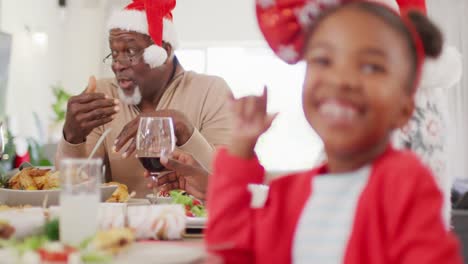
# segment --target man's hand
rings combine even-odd
[[[119,111],[119,107],[116,105],[119,103],[117,99],[111,99],[102,93],[95,93],[96,87],[96,80],[94,76],[91,76],[86,90],[81,94],[70,98],[67,105],[66,119],[63,130],[65,139],[72,144],[78,144],[84,142],[93,129],[110,122],[113,120],[113,116]]]
[[[249,96],[238,99],[232,99],[230,103],[233,114],[234,123],[233,136],[230,144],[228,147],[228,151],[232,154],[244,158],[251,158],[254,154],[254,148],[259,137],[268,130],[276,116],[276,114],[272,115],[267,114],[267,89],[265,86],[262,96]]]
[[[183,189],[188,193],[199,199],[204,200],[205,198],[208,181],[209,172],[190,154],[179,150],[175,150],[170,159],[165,158],[161,158],[161,162],[170,172],[158,177],[157,181],[153,181],[147,185],[151,188],[160,186],[161,190],[167,191],[175,189]],[[151,173],[145,171],[144,177],[149,177]]]
[[[176,145],[180,146],[184,144],[189,140],[192,135],[194,131],[194,127],[188,119],[184,114],[176,110],[159,110],[154,112],[148,113],[144,113],[140,115],[126,125],[125,126],[117,138],[114,145],[114,151],[119,152],[129,141],[130,143],[124,152],[122,156],[126,158],[136,150],[136,136],[138,129],[140,117],[171,117],[173,121],[176,139],[177,139]]]

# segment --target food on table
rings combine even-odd
[[[31,176],[26,173],[24,173],[21,171],[14,176],[9,180],[9,187],[13,189],[22,190],[37,190],[36,184],[35,183]]]
[[[116,228],[104,231],[99,231],[91,242],[91,246],[92,246],[97,250],[106,253],[114,255],[124,250],[136,240],[135,235],[132,229],[128,228]]]
[[[47,238],[52,241],[56,241],[59,240],[59,220],[57,219],[52,219],[54,220],[47,221],[45,225],[44,226],[44,233]]]
[[[20,171],[9,180],[8,183],[9,188],[17,190],[47,190],[59,188],[59,171],[53,172],[49,169],[41,169],[32,167],[28,167]]]
[[[101,237],[100,233],[84,241],[79,245],[73,246],[64,244],[51,238],[51,232],[58,237],[58,221],[51,221],[44,226],[44,233],[27,237],[23,241],[14,239],[7,240],[5,239],[0,239],[0,247],[2,250],[2,257],[8,258],[8,263],[93,263],[97,264],[102,263],[112,263],[112,257],[106,247],[96,247],[93,243],[96,241],[101,241],[101,245],[107,245],[111,241],[117,241],[121,243],[117,246],[111,246],[113,250],[126,248],[123,246],[131,244],[135,239],[131,236],[132,232],[130,229],[126,230],[121,229],[117,230],[108,230],[105,235]],[[129,242],[124,244],[124,240]],[[0,259],[2,264],[4,259]]]
[[[186,220],[183,208],[179,205],[162,205],[130,206],[125,211],[125,206],[115,206],[108,204],[103,204],[100,208],[99,218],[98,216],[99,229],[104,230],[116,228],[128,227],[135,231],[136,239],[170,240],[181,239],[186,225]]]
[[[8,221],[0,220],[0,239],[8,239],[14,234],[15,230],[15,228],[14,227],[10,225]]]
[[[129,201],[130,197],[128,190],[128,187],[124,184],[123,184],[116,182],[110,182],[105,184],[107,186],[117,186],[117,188],[113,193],[110,198],[107,199],[106,202],[117,203],[125,203]]]
[[[37,250],[41,260],[44,262],[67,262],[72,254],[77,251],[77,249],[73,247],[66,245],[61,244],[63,243],[57,242],[47,242],[41,247]]]
[[[30,208],[33,206],[29,205],[14,206],[10,206],[2,204],[0,206],[0,212],[12,210],[21,210],[25,208]]]
[[[168,192],[170,191],[161,190],[157,193],[157,197],[162,197],[166,198],[167,197],[171,197],[170,193]]]
[[[170,195],[172,198],[172,202],[174,203],[183,205],[185,209],[186,216],[193,217],[206,217],[207,213],[205,207],[201,201],[181,190],[172,190],[174,191],[170,191]]]

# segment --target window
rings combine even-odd
[[[256,149],[262,163],[268,171],[283,171],[300,170],[310,168],[316,163],[322,148],[321,140],[310,127],[303,115],[301,97],[305,68],[304,63],[292,66],[286,64],[280,60],[267,48],[212,47],[211,47],[206,49],[189,49],[177,51],[178,57],[186,69],[223,77],[227,81],[236,97],[262,93],[263,86],[267,85],[269,94],[268,111],[280,113],[272,127],[260,140]]]

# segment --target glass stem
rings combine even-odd
[[[157,196],[159,192],[159,188],[160,189],[158,185],[158,178],[160,175],[160,173],[158,172],[150,172],[151,177],[153,181],[153,191],[154,197],[158,197]]]

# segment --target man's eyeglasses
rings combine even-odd
[[[138,63],[140,59],[143,55],[143,51],[141,51],[136,53],[131,52],[127,52],[121,55],[119,59],[119,55],[115,56],[114,57],[112,53],[109,54],[102,60],[104,64],[111,66],[118,61],[121,64],[125,66],[134,65]]]

